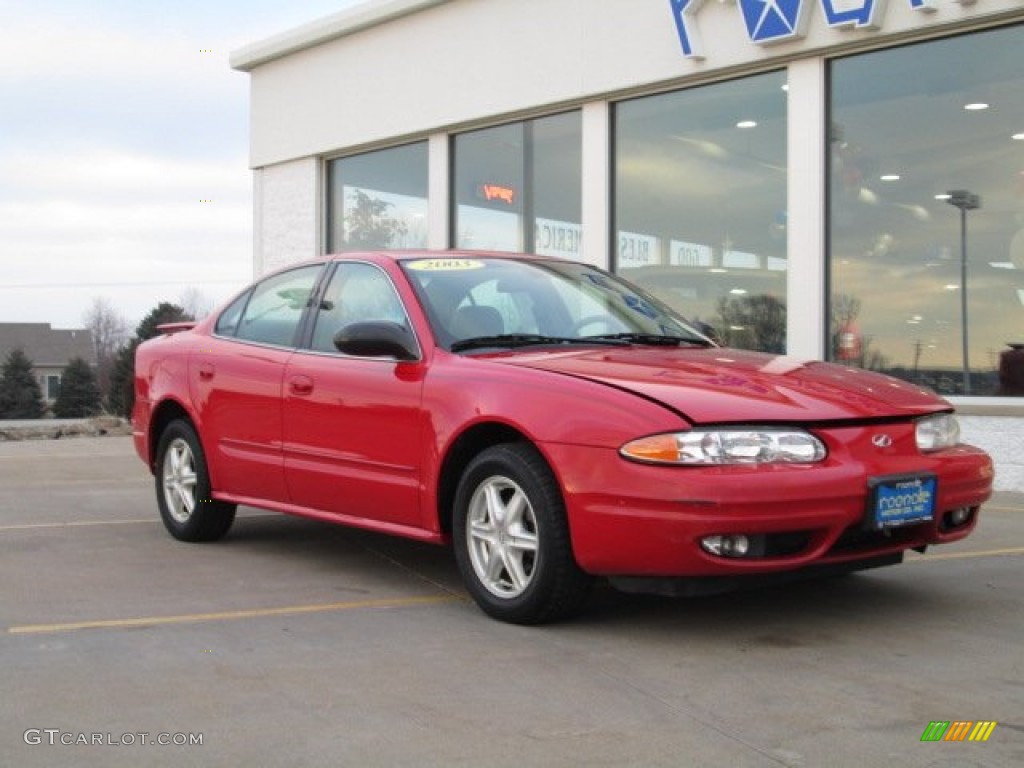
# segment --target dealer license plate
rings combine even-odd
[[[934,519],[937,481],[934,475],[915,475],[908,476],[873,478],[868,481],[871,491],[870,524],[875,528],[882,529],[919,523]]]

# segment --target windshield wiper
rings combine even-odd
[[[456,352],[491,347],[510,348],[539,345],[567,345],[574,344],[624,346],[630,342],[609,337],[587,337],[579,338],[550,336],[535,334],[503,334],[497,335],[474,337],[452,342],[451,351]]]
[[[648,333],[632,332],[604,334],[583,337],[588,340],[604,340],[619,341],[632,344],[656,346],[678,346],[684,344],[702,347],[713,347],[713,343],[705,339],[694,337],[686,337]]]

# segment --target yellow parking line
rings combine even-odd
[[[983,512],[993,511],[1002,512],[1024,512],[1024,508],[1020,507],[1015,507],[995,505],[983,504],[982,509]]]
[[[1024,547],[1009,548],[979,551],[932,554],[927,554],[913,557],[907,560],[907,562],[926,562],[938,560],[948,560],[1017,555],[1024,554]]]
[[[18,635],[70,632],[88,629],[133,628],[150,626],[205,622],[329,612],[373,608],[406,607],[443,603],[463,599],[453,595],[434,595],[417,597],[389,598],[321,604],[288,606],[283,607],[171,616],[146,617],[49,624],[14,626],[7,629],[7,634]]]
[[[149,518],[141,519],[109,520],[81,521],[62,521],[43,523],[32,523],[5,525],[0,526],[0,532],[27,530],[104,526],[125,525],[148,523],[160,523],[160,517],[154,516]],[[237,516],[237,520],[242,520],[267,517],[279,517],[287,520],[287,516],[279,513],[269,512],[265,513],[255,513]]]
[[[0,532],[26,530],[83,527],[137,524],[158,522],[160,518],[150,518],[146,519],[110,520],[86,521],[69,521],[45,523],[33,523],[8,525],[0,526]]]

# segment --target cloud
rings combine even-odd
[[[0,189],[0,261],[5,265],[0,283],[0,321],[51,321],[68,328],[79,323],[83,304],[94,296],[107,296],[130,317],[139,317],[162,300],[175,300],[187,287],[195,287],[217,302],[249,281],[252,269],[252,225],[251,178],[243,162],[185,160],[104,148],[56,156],[32,153],[0,155],[0,179],[18,179],[18,189]]]
[[[51,12],[34,14],[27,18],[11,17],[4,20],[4,45],[0,47],[0,86],[28,82],[39,88],[58,82],[63,86],[85,83],[90,87],[105,81],[131,81],[148,86],[216,90],[218,79],[237,77],[227,66],[228,49],[209,52],[210,42],[181,30],[152,27],[133,27],[67,17]]]
[[[190,286],[219,302],[246,284],[252,275],[252,179],[248,167],[248,75],[233,71],[227,62],[231,49],[352,4],[351,0],[307,0],[283,4],[278,0],[179,0],[174,3],[131,3],[120,0],[36,0],[25,2],[0,1],[0,269],[0,322],[51,322],[58,327],[78,327],[93,297],[103,296],[134,322],[162,300],[174,301]]]
[[[244,158],[238,157],[231,161],[215,161],[182,158],[100,147],[96,148],[80,148],[60,154],[26,151],[0,153],[0,179],[17,179],[18,199],[40,195],[50,199],[81,195],[88,199],[107,199],[130,195],[132,199],[161,197],[165,200],[223,198],[234,200],[250,195],[250,177]],[[0,200],[15,187],[0,183]]]

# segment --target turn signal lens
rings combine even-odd
[[[822,461],[826,455],[825,446],[818,438],[804,431],[766,428],[698,430],[649,436],[632,441],[621,447],[620,454],[626,458],[646,463],[689,465],[717,465],[783,463],[812,463]]]

